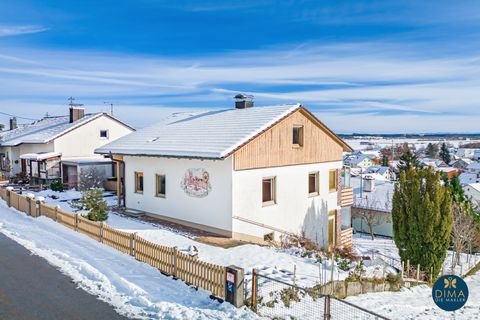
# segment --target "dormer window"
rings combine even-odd
[[[303,135],[304,137],[303,130],[303,126],[297,125],[296,124],[293,128],[293,146],[295,147],[299,147],[303,146]]]

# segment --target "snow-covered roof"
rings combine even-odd
[[[477,191],[480,192],[480,183],[472,183],[468,184],[468,186]]]
[[[467,168],[468,169],[479,170],[480,168],[480,162],[473,162],[469,164]]]
[[[478,182],[479,179],[478,179],[476,174],[474,173],[463,173],[459,175],[459,180],[462,185],[471,184],[469,183],[474,183]]]
[[[434,171],[439,171],[447,173],[450,172],[454,171],[457,172],[458,170],[457,168],[451,167],[438,167],[434,169],[436,170]]]
[[[354,207],[366,207],[377,210],[384,211],[390,211],[392,206],[392,200],[394,189],[395,182],[383,180],[375,180],[375,189],[371,192],[367,192],[363,190],[361,184],[364,181],[358,177],[352,177],[351,181],[351,185],[353,189],[354,199]]]
[[[222,159],[262,132],[292,113],[303,108],[299,103],[292,105],[280,105],[264,107],[256,107],[241,109],[232,109],[208,111],[195,114],[175,114],[152,126],[137,131],[112,142],[95,150],[96,153],[105,154],[111,153],[115,154],[155,156],[190,157]],[[347,151],[349,147],[341,139],[337,137],[327,129]]]
[[[62,154],[58,152],[43,152],[41,153],[29,153],[20,155],[20,159],[29,160],[40,161],[48,159],[57,157],[61,157]]]
[[[107,158],[99,156],[94,156],[92,157],[86,157],[66,158],[62,158],[62,162],[64,163],[68,163],[81,164],[79,165],[86,164],[106,163],[107,164],[112,162],[111,158]]]
[[[86,114],[84,117],[70,124],[70,120],[69,116],[46,117],[31,124],[20,127],[16,129],[7,131],[0,133],[0,146],[14,146],[27,143],[46,143],[69,131],[103,115],[103,113]]]

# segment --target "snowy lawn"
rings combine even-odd
[[[397,247],[392,239],[380,237],[375,238],[375,240],[371,240],[369,235],[361,234],[358,233],[354,235],[353,244],[353,250],[359,255],[368,256],[373,252],[376,254],[378,253],[384,256],[377,255],[376,261],[378,261],[378,265],[382,264],[384,259],[388,264],[389,258],[392,258],[396,260],[400,260]],[[464,275],[480,261],[480,256],[476,255],[461,254],[460,265],[455,266],[455,274],[460,275],[460,274]],[[443,265],[443,271],[446,275],[452,273],[452,263],[453,251],[447,251],[447,256]]]
[[[7,208],[4,201],[0,201],[0,232],[24,246],[33,253],[42,257],[72,279],[79,287],[102,300],[112,305],[119,313],[133,318],[146,319],[253,319],[258,317],[246,308],[238,309],[227,303],[220,303],[209,298],[209,293],[201,289],[197,291],[180,281],[176,281],[163,275],[156,269],[144,263],[138,262],[132,257],[119,252],[112,248],[105,246],[86,236],[64,227],[45,217],[33,218],[9,208]]]
[[[480,272],[474,275],[466,278],[465,280],[469,288],[469,297],[465,306],[459,310],[452,312],[446,312],[437,307],[433,301],[431,295],[432,289],[426,285],[416,286],[410,289],[403,288],[398,292],[371,293],[347,298],[347,301],[367,309],[394,320],[404,320],[408,319],[423,320],[438,320],[442,319],[473,320],[480,319],[480,308],[479,304],[480,298]]]
[[[122,231],[135,232],[146,240],[166,246],[175,247],[182,251],[188,252],[194,245],[198,250],[198,255],[201,260],[224,266],[235,265],[244,268],[247,282],[251,280],[251,273],[253,268],[258,269],[262,274],[288,282],[292,282],[294,266],[296,266],[296,281],[298,285],[310,287],[326,281],[325,277],[320,282],[320,268],[330,276],[331,262],[327,258],[321,266],[315,258],[302,257],[298,254],[303,250],[297,249],[285,250],[249,244],[239,246],[227,249],[195,241],[192,236],[163,226],[120,215],[111,212],[106,223],[111,226]],[[58,205],[70,212],[74,211],[68,200],[81,198],[81,192],[71,190],[64,192],[55,192],[47,190],[35,194],[45,197],[45,201],[53,205]],[[341,271],[334,264],[334,280],[342,280],[348,276],[348,272]],[[111,206],[116,204],[116,197],[106,197],[106,201]],[[52,199],[50,195],[54,195],[59,199]]]

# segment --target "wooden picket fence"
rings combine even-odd
[[[91,238],[126,254],[133,256],[137,260],[148,264],[165,274],[182,280],[188,284],[207,290],[217,297],[225,298],[225,283],[226,267],[200,261],[195,257],[181,252],[176,248],[159,245],[142,238],[135,233],[131,233],[115,229],[101,222],[90,221],[80,215],[63,211],[60,207],[53,207],[43,202],[39,202],[5,189],[0,189],[0,197],[12,207],[34,217],[39,216],[45,216],[71,229],[86,235]]]

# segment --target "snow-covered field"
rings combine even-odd
[[[389,147],[393,145],[407,143],[411,145],[415,145],[416,149],[424,148],[430,143],[442,143],[444,142],[452,144],[456,148],[463,144],[471,143],[480,142],[479,140],[471,139],[460,140],[456,139],[436,139],[430,138],[426,139],[412,138],[393,138],[393,139],[377,137],[364,137],[366,138],[350,139],[343,139],[355,150],[363,150],[367,148],[367,145],[362,145],[361,142],[370,142],[381,148],[385,147]]]
[[[372,293],[346,298],[347,301],[367,309],[394,320],[405,320],[409,319],[422,320],[439,320],[444,319],[467,320],[475,320],[480,319],[480,272],[474,275],[466,278],[465,280],[469,289],[469,297],[465,306],[459,310],[454,312],[446,312],[437,307],[431,297],[432,289],[426,285],[416,286],[410,289],[403,288],[398,292],[392,292]]]
[[[197,291],[180,281],[176,281],[163,275],[156,269],[138,261],[131,257],[99,243],[81,234],[64,227],[45,217],[33,218],[6,207],[5,202],[0,200],[0,232],[24,246],[33,253],[42,257],[72,279],[79,287],[102,300],[112,305],[119,313],[133,318],[148,319],[253,319],[258,317],[246,308],[238,309],[227,303],[220,303],[209,298],[209,293],[200,289]]]

